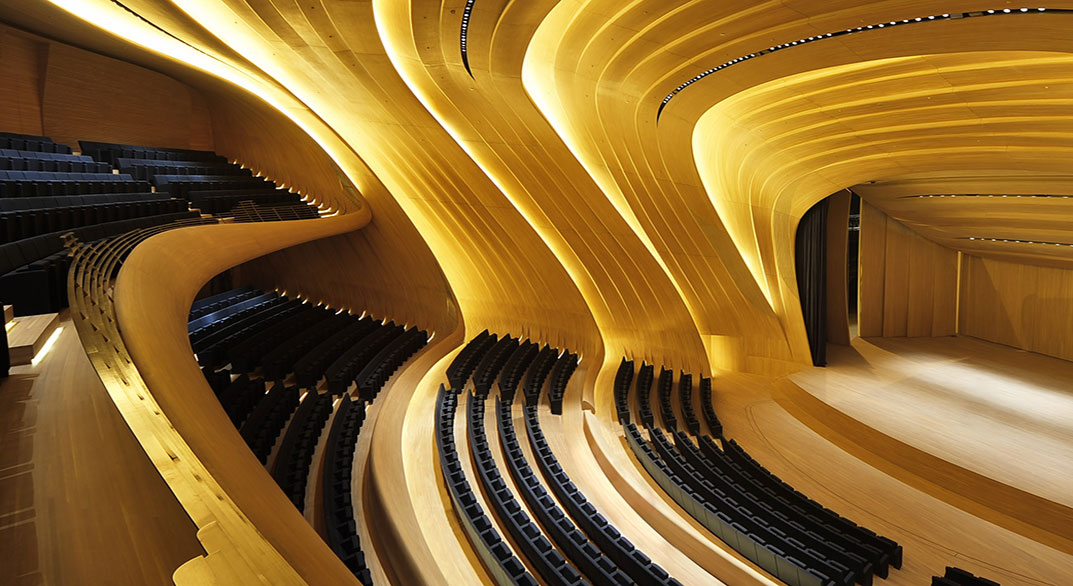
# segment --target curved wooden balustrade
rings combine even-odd
[[[226,420],[193,359],[186,333],[186,316],[196,292],[215,274],[228,267],[287,246],[360,228],[371,218],[366,205],[365,212],[323,219],[282,223],[200,226],[176,230],[171,226],[136,231],[97,244],[77,246],[69,283],[72,310],[82,342],[114,402],[148,455],[195,523],[207,555],[187,562],[174,573],[177,584],[318,583],[357,583],[347,570],[283,496],[248,450],[239,449],[242,440]]]

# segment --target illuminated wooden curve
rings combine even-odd
[[[1070,152],[1068,18],[1043,14],[939,22],[813,43],[733,66],[677,95],[656,124],[655,113],[666,94],[697,72],[771,43],[934,12],[936,2],[778,1],[753,2],[580,0],[519,2],[480,0],[472,10],[466,38],[468,68],[457,51],[465,0],[275,2],[271,0],[126,0],[123,4],[142,19],[106,0],[53,3],[180,68],[194,67],[264,98],[274,110],[234,121],[221,135],[226,144],[297,176],[294,166],[269,154],[270,141],[247,143],[256,122],[285,114],[334,159],[369,202],[374,217],[363,235],[338,236],[259,259],[239,269],[259,284],[280,286],[343,306],[373,305],[435,322],[445,341],[407,376],[413,392],[389,400],[378,423],[370,460],[374,500],[387,511],[408,511],[389,534],[414,583],[485,580],[457,535],[438,541],[429,527],[408,534],[427,513],[432,528],[449,531],[458,527],[442,510],[427,434],[434,390],[454,346],[484,327],[578,350],[585,359],[552,440],[570,473],[628,536],[678,577],[760,584],[768,579],[715,542],[661,495],[632,461],[612,420],[610,380],[621,355],[702,374],[730,370],[775,376],[801,369],[809,360],[793,268],[793,234],[801,214],[822,197],[859,183],[925,174],[972,176],[997,167],[1012,173],[1059,173]],[[321,229],[247,228],[191,229],[160,235],[135,250],[117,282],[118,317],[140,374],[165,405],[181,381],[200,391],[192,361],[183,355],[181,320],[197,288],[216,272],[276,249],[360,224],[347,213]],[[233,434],[192,422],[199,409],[178,402],[172,416],[183,441],[203,446],[212,438],[231,448],[216,456],[195,451],[222,488],[255,471]],[[260,521],[274,497],[260,487],[226,492],[278,551],[307,580],[324,553],[282,537],[292,520]],[[926,222],[928,201],[888,208],[939,241],[944,227]],[[201,269],[179,277],[179,261],[172,246],[192,246]],[[338,264],[364,263],[370,279],[337,277]],[[218,102],[238,114],[237,102],[217,85]],[[943,11],[980,9],[968,1],[944,4]],[[407,494],[388,495],[392,482],[402,482]],[[412,277],[384,264],[406,262]],[[465,551],[442,563],[438,554]],[[976,209],[951,213],[973,219]]]

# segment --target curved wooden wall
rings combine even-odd
[[[480,1],[469,26],[469,72],[457,52],[463,0],[277,2],[270,0],[125,0],[131,13],[107,0],[84,0],[65,9],[137,45],[137,57],[206,92],[216,148],[346,212],[327,225],[340,226],[372,213],[364,230],[261,255],[304,240],[282,228],[176,232],[140,248],[119,279],[120,319],[139,368],[198,455],[214,440],[229,448],[203,457],[234,500],[305,580],[317,579],[324,552],[286,536],[294,517],[261,519],[279,499],[262,485],[242,493],[239,472],[258,477],[235,438],[197,404],[202,397],[178,321],[198,284],[239,262],[238,279],[432,327],[450,341],[422,361],[426,376],[407,372],[411,392],[387,405],[370,452],[374,498],[386,507],[410,507],[410,515],[393,526],[395,540],[437,505],[429,480],[429,444],[403,459],[393,439],[419,441],[431,409],[428,400],[452,347],[484,327],[569,348],[586,358],[558,431],[566,467],[636,543],[693,580],[714,572],[749,584],[762,579],[662,499],[625,451],[612,418],[609,381],[622,355],[703,374],[731,370],[778,376],[800,369],[810,362],[795,283],[793,237],[800,215],[823,197],[863,182],[908,180],[925,174],[975,176],[998,169],[1016,178],[1034,173],[1061,174],[1071,150],[1069,15],[1039,14],[934,22],[824,40],[738,64],[683,89],[656,119],[663,96],[710,67],[775,44],[879,22],[927,16],[938,8],[923,0],[762,2],[691,0],[661,4],[638,0]],[[63,35],[114,54],[120,47],[47,3],[12,9],[13,18],[30,23],[52,10]],[[938,225],[928,233],[926,211],[875,196],[875,204],[942,245],[973,249]],[[421,582],[477,574],[459,558],[400,578]],[[152,282],[153,271],[177,266],[176,245],[195,242],[197,271]],[[423,564],[443,552],[422,533],[402,556]],[[982,227],[981,212],[966,206],[950,215]],[[410,492],[389,500],[387,479],[405,481]],[[1027,225],[1040,208],[1027,203],[1016,211]],[[974,2],[954,1],[944,11],[978,10]],[[194,385],[200,395],[179,397],[177,382]],[[1056,221],[1038,232],[1052,235],[1062,228]],[[216,234],[243,234],[231,244]],[[438,514],[436,528],[454,527]],[[1006,248],[992,256],[1022,254]]]

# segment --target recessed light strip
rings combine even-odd
[[[460,46],[462,61],[467,71],[472,78],[473,76],[468,59],[468,45],[467,41],[469,24],[473,8],[476,0],[467,0],[463,11],[460,34]]]
[[[1039,198],[1062,199],[1068,199],[1073,198],[1073,195],[1043,194],[926,194],[924,195],[917,195],[901,196],[900,199],[929,198]]]
[[[981,242],[995,242],[1004,243],[1023,244],[1047,246],[1051,246],[1068,247],[1073,248],[1073,243],[1067,243],[1025,240],[1017,239],[991,238],[984,237],[963,237],[960,239]]]
[[[657,123],[662,112],[669,102],[683,90],[710,75],[742,62],[775,52],[826,39],[898,26],[945,20],[958,20],[967,18],[1004,15],[1050,13],[1069,14],[1073,13],[1073,9],[1030,8],[1024,7],[957,13],[948,13],[891,21],[831,32],[775,45],[736,58],[702,72],[678,86],[663,99],[657,112]]]

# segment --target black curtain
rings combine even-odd
[[[2,345],[0,345],[0,378],[6,378],[9,374],[10,367],[9,344],[8,346],[7,330],[4,326],[2,337]]]
[[[828,200],[824,199],[811,208],[802,218],[797,229],[795,248],[796,274],[803,317],[811,352],[812,361],[815,366],[826,366],[826,320],[827,224]]]

